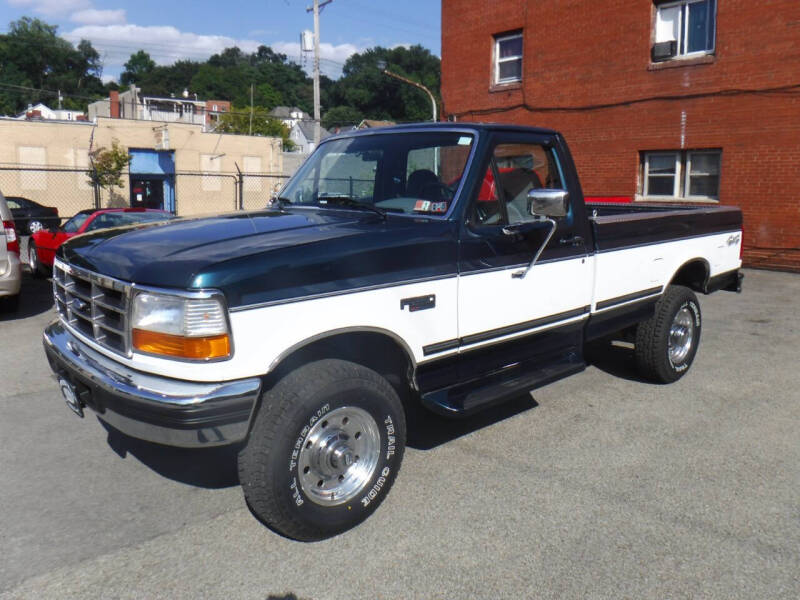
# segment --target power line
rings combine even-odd
[[[522,109],[531,112],[541,112],[545,113],[560,112],[584,112],[609,109],[659,101],[676,101],[697,99],[711,97],[732,97],[752,95],[779,96],[788,96],[792,97],[800,95],[800,83],[775,87],[751,89],[743,88],[732,88],[713,91],[687,94],[658,95],[612,102],[569,106],[533,106],[525,102],[503,107],[468,110],[449,114],[459,118],[466,116],[476,116],[503,113]]]

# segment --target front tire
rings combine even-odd
[[[285,376],[270,390],[264,394],[247,443],[239,455],[239,474],[245,497],[253,513],[271,528],[291,538],[306,541],[325,539],[350,529],[372,514],[388,493],[399,471],[405,445],[406,427],[403,406],[394,388],[377,373],[363,366],[342,360],[326,359],[304,365]]]
[[[640,373],[646,378],[659,383],[671,383],[682,377],[688,370],[693,362],[699,345],[702,321],[699,303],[695,294],[685,286],[670,285],[656,304],[654,316],[638,325],[636,330],[635,345],[635,357]]]
[[[43,275],[43,269],[38,257],[38,251],[32,237],[28,244],[28,265],[32,275],[35,278],[41,278]]]

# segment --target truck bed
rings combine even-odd
[[[742,216],[740,208],[725,206],[694,206],[659,204],[636,204],[586,203],[594,239],[594,249],[599,252],[720,233],[742,231]]]

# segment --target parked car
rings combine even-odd
[[[12,214],[2,193],[0,193],[0,309],[15,311],[19,303],[19,297],[21,282],[20,246]]]
[[[89,408],[105,423],[131,436],[167,445],[188,447],[239,444],[239,476],[249,508],[266,524],[292,538],[311,541],[340,533],[366,519],[386,497],[400,469],[405,445],[407,412],[424,419],[423,407],[451,418],[468,415],[585,369],[584,343],[616,333],[635,344],[634,358],[643,376],[655,382],[672,383],[689,372],[699,346],[702,323],[698,293],[740,289],[742,212],[734,206],[585,204],[578,175],[564,138],[554,131],[507,125],[441,123],[352,132],[323,140],[275,199],[273,210],[185,220],[139,231],[102,231],[81,236],[59,248],[52,281],[58,317],[44,332],[44,348],[68,406],[79,415]]]
[[[53,207],[44,206],[27,198],[14,196],[8,196],[6,200],[13,215],[19,235],[28,235],[44,229],[48,229],[57,227],[60,221],[58,210]]]
[[[47,274],[52,268],[56,251],[61,244],[73,237],[87,232],[116,227],[168,220],[175,217],[170,213],[162,210],[138,208],[115,208],[113,209],[88,209],[78,213],[61,226],[54,230],[40,230],[32,234],[28,244],[27,261],[32,274],[36,276]]]

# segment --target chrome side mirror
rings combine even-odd
[[[567,216],[569,208],[569,196],[567,191],[562,189],[549,189],[539,188],[530,190],[527,195],[528,207],[528,211],[530,215],[536,217],[559,218]]]

